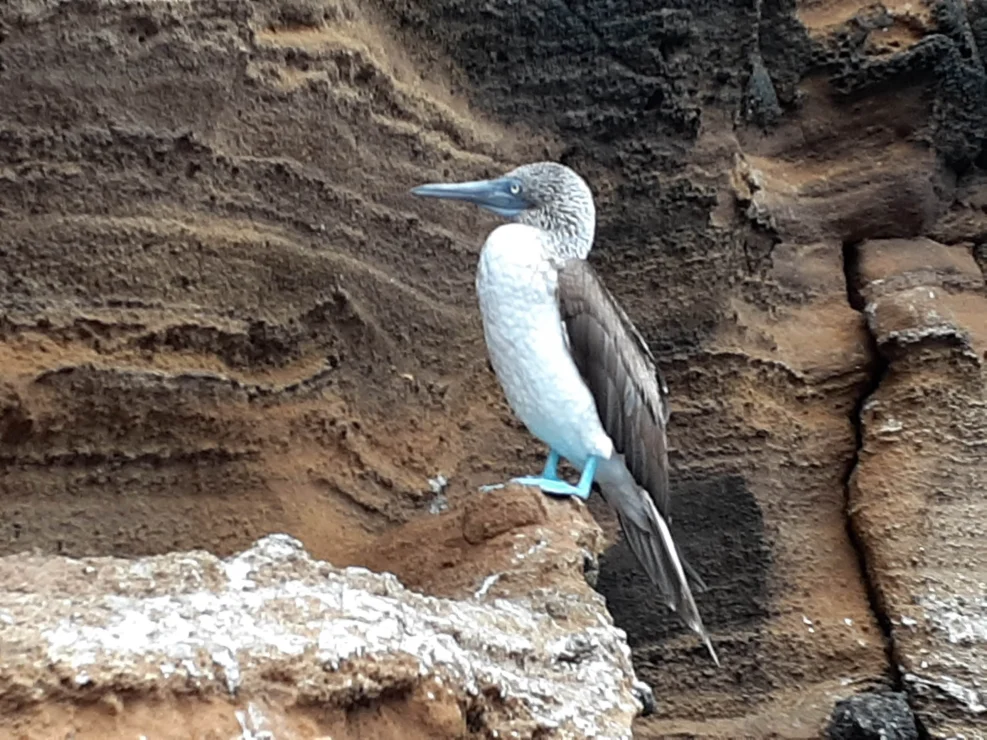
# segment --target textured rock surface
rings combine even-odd
[[[877,694],[864,693],[848,698],[837,703],[827,734],[831,740],[918,740],[918,731],[906,696],[897,693]]]
[[[298,541],[281,534],[267,537],[242,554],[223,560],[202,552],[175,553],[132,560],[103,558],[77,560],[17,554],[0,560],[0,620],[3,624],[0,731],[5,737],[36,738],[231,737],[239,724],[242,738],[431,738],[492,737],[541,738],[629,738],[631,721],[640,708],[633,692],[634,677],[625,637],[606,613],[602,598],[581,581],[582,551],[573,536],[592,543],[599,530],[572,506],[545,503],[539,492],[513,490],[504,497],[531,513],[527,526],[506,525],[473,546],[490,556],[501,548],[509,558],[501,572],[472,571],[480,586],[460,599],[439,599],[406,590],[394,576],[353,568],[339,570],[310,558]],[[472,524],[502,524],[502,508],[476,505],[466,517],[450,513],[433,527],[457,526],[464,535]],[[550,569],[556,570],[551,587],[527,588]]]
[[[968,248],[921,240],[871,240],[858,246],[860,287],[870,328],[887,365],[880,383],[863,406],[863,449],[851,485],[851,513],[855,529],[866,549],[868,565],[883,611],[890,623],[895,659],[907,689],[929,732],[942,737],[987,735],[987,546],[984,530],[987,510],[987,384],[987,298],[982,275]]]
[[[617,5],[606,0],[476,3],[469,0],[201,0],[16,1],[0,4],[0,418],[0,547],[74,555],[140,555],[200,547],[230,555],[271,531],[289,532],[318,558],[394,571],[410,587],[450,595],[470,580],[448,562],[492,572],[474,543],[484,528],[421,539],[440,502],[461,513],[476,485],[539,466],[541,451],[507,413],[483,356],[472,288],[477,241],[496,221],[473,210],[411,200],[406,188],[424,180],[486,176],[532,158],[557,157],[586,174],[599,200],[599,239],[592,259],[657,353],[671,385],[675,528],[690,558],[713,588],[699,602],[725,667],[717,673],[677,618],[656,608],[654,594],[620,541],[601,559],[598,585],[631,643],[638,674],[656,688],[657,712],[637,722],[638,737],[818,737],[838,700],[873,689],[904,690],[932,736],[983,733],[978,694],[976,584],[987,581],[983,557],[983,268],[987,261],[987,181],[984,177],[986,8],[982,2],[919,2],[675,0]],[[616,526],[596,500],[591,505],[611,537]],[[884,414],[904,425],[900,434],[884,432]]]

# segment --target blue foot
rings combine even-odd
[[[594,456],[588,459],[577,485],[572,485],[556,477],[549,477],[549,473],[554,475],[559,457],[552,450],[546,463],[545,470],[542,476],[529,476],[514,478],[511,482],[523,485],[537,486],[545,493],[557,495],[574,496],[586,501],[590,496],[592,485],[598,461]],[[481,487],[480,490],[485,492],[502,488],[507,484],[496,484]]]
[[[546,493],[558,495],[575,496],[585,500],[589,497],[590,493],[587,489],[584,493],[579,486],[574,486],[563,480],[555,480],[537,476],[527,476],[512,479],[512,482],[522,485],[536,486]]]
[[[529,481],[539,481],[543,480],[550,483],[555,482],[567,485],[558,478],[557,468],[560,458],[559,454],[550,448],[545,464],[541,478],[528,477],[522,480]],[[487,492],[505,487],[506,484],[493,484],[491,485],[482,486],[478,489],[482,492]],[[528,482],[527,485],[540,485],[540,483],[534,482]],[[523,479],[517,479],[513,482],[519,482]]]

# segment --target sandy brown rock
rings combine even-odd
[[[339,561],[369,535],[419,512],[436,473],[452,474],[481,438],[502,435],[471,408],[488,400],[461,394],[460,385],[482,367],[472,296],[473,248],[415,214],[406,191],[445,163],[462,170],[494,165],[506,151],[499,128],[463,111],[409,65],[368,9],[325,2],[293,4],[235,3],[106,2],[62,12],[57,3],[6,3],[0,11],[3,57],[0,283],[3,305],[0,350],[3,481],[2,514],[7,552],[34,546],[74,555],[156,553],[203,546],[221,553],[235,552],[271,530],[292,531],[317,554]],[[475,433],[459,430],[468,418]]]
[[[982,689],[987,679],[987,542],[982,531],[987,509],[981,492],[987,484],[987,374],[983,371],[987,348],[987,296],[982,275],[966,246],[949,247],[927,240],[866,242],[860,246],[860,279],[870,327],[888,364],[880,383],[863,408],[864,444],[852,481],[851,512],[854,526],[866,548],[868,568],[891,628],[895,659],[913,705],[931,737],[976,737],[987,733],[987,696]]]
[[[661,697],[656,715],[638,721],[639,737],[818,737],[837,702],[862,691],[906,688],[884,654],[887,642],[868,592],[893,591],[900,604],[914,581],[882,585],[861,520],[847,533],[847,477],[858,461],[862,400],[897,377],[880,371],[909,332],[943,331],[949,367],[923,363],[940,397],[976,398],[976,279],[962,250],[984,263],[985,7],[980,3],[755,2],[699,0],[661,5],[535,0],[504,5],[460,0],[254,0],[179,2],[112,0],[66,4],[28,0],[0,4],[0,375],[0,549],[125,556],[202,548],[228,556],[274,530],[298,537],[315,558],[398,570],[404,582],[452,596],[470,592],[512,558],[497,521],[469,518],[474,487],[538,468],[543,451],[510,416],[484,360],[472,283],[478,242],[497,220],[469,208],[412,200],[406,189],[425,180],[483,177],[536,158],[560,158],[588,177],[598,201],[598,240],[591,259],[653,347],[672,388],[673,529],[711,588],[698,602],[726,667],[714,672],[696,639],[658,601],[597,499],[590,506],[616,543],[600,561],[598,586],[631,643],[638,672]],[[979,420],[922,416],[937,444],[979,433]],[[863,288],[880,274],[902,289],[864,315]],[[533,502],[502,514],[516,526],[539,526],[543,512]],[[910,462],[917,489],[941,488],[926,463]],[[894,465],[880,465],[868,490],[896,486]],[[890,559],[908,557],[911,544],[886,538],[875,520]],[[433,531],[427,521],[441,498],[454,514]],[[974,473],[948,483],[957,498],[981,482]],[[909,324],[913,304],[943,317]],[[935,298],[918,303],[930,279]],[[944,579],[956,566],[942,557]]]
[[[630,738],[630,724],[638,709],[629,651],[623,635],[605,612],[603,600],[581,579],[582,552],[573,539],[593,535],[594,525],[568,502],[545,505],[539,491],[518,490],[510,497],[518,506],[534,500],[543,513],[541,521],[509,527],[473,550],[510,552],[497,573],[455,565],[478,582],[458,599],[429,597],[406,589],[393,574],[375,574],[361,568],[339,569],[311,558],[296,539],[272,534],[241,554],[222,560],[198,550],[132,560],[15,555],[0,559],[0,615],[4,637],[0,653],[0,733],[7,737],[199,737],[289,738],[445,738],[482,737],[553,738]],[[474,505],[473,519],[499,521],[497,502],[491,495]],[[437,532],[456,514],[429,520]]]
[[[606,542],[585,506],[572,503],[572,518],[563,521],[556,515],[554,525],[548,512],[557,510],[558,504],[547,498],[532,495],[530,490],[512,484],[499,492],[467,498],[460,510],[445,515],[438,521],[432,518],[421,518],[391,529],[374,539],[363,556],[364,565],[373,570],[393,572],[410,589],[438,596],[461,598],[474,593],[481,587],[488,595],[502,592],[532,593],[557,585],[574,573],[583,582],[585,569],[595,566],[596,556],[604,549]],[[555,529],[555,538],[567,541],[580,556],[564,563],[567,569],[540,570],[541,558],[536,558],[531,569],[521,562],[550,545],[544,536],[533,539],[505,534],[520,530],[537,531],[546,527]],[[479,574],[485,574],[482,583]]]

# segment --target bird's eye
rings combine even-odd
[[[510,190],[511,194],[515,195],[519,194],[521,190],[521,186],[519,184],[515,183],[510,186]]]

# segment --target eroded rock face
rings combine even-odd
[[[692,634],[662,609],[599,501],[590,506],[616,544],[601,558],[598,585],[632,645],[635,666],[660,697],[657,712],[636,725],[638,737],[818,737],[840,701],[862,692],[904,691],[931,732],[977,734],[981,715],[935,686],[976,689],[975,642],[951,643],[942,619],[975,626],[969,589],[984,581],[978,439],[983,427],[980,308],[985,236],[985,8],[981,2],[892,3],[699,0],[621,5],[602,0],[478,3],[467,0],[203,0],[24,1],[0,4],[0,461],[0,548],[74,555],[143,555],[202,548],[229,556],[270,532],[289,532],[318,559],[395,571],[410,587],[453,597],[479,585],[469,572],[500,573],[508,554],[479,546],[497,525],[431,530],[429,512],[446,506],[464,517],[476,486],[540,467],[543,452],[511,418],[484,359],[472,288],[476,250],[496,220],[472,209],[412,200],[406,190],[425,180],[486,177],[531,159],[558,158],[586,175],[598,200],[599,229],[592,261],[656,351],[672,390],[673,529],[711,588],[698,602],[726,668],[715,672]],[[885,443],[880,411],[910,430]],[[911,597],[930,599],[929,582],[948,609],[909,606]]]
[[[851,486],[851,512],[855,528],[867,550],[867,562],[891,630],[895,660],[911,700],[932,737],[976,736],[987,731],[987,581],[987,541],[984,536],[987,502],[980,494],[987,486],[987,376],[984,369],[987,347],[987,300],[983,276],[966,245],[947,246],[925,239],[867,241],[859,246],[860,292],[866,304],[867,320],[887,365],[879,384],[862,409],[864,446]]]
[[[582,543],[597,540],[595,524],[568,503],[546,503],[540,492],[518,489],[505,492],[504,499],[535,513],[524,527],[510,524],[474,545],[478,552],[507,551],[501,572],[471,571],[474,582],[461,598],[436,598],[409,591],[394,576],[357,568],[339,569],[311,558],[297,539],[272,534],[239,555],[222,560],[200,551],[125,560],[107,558],[75,559],[20,555],[0,559],[0,621],[3,625],[0,733],[25,739],[72,735],[107,738],[232,736],[239,724],[243,738],[460,738],[466,736],[532,738],[630,738],[630,722],[639,710],[629,652],[623,632],[614,627],[601,599],[581,579]],[[437,530],[500,523],[481,501],[466,519],[451,513],[432,523]],[[519,588],[551,571],[555,578],[541,588]]]

